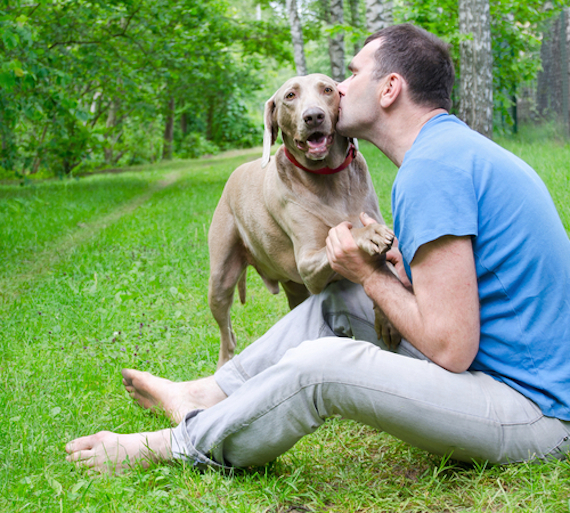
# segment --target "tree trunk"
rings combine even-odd
[[[294,57],[297,75],[303,76],[307,74],[306,60],[305,60],[303,36],[301,22],[298,13],[296,0],[286,0],[286,5],[290,23],[290,29],[294,52]]]
[[[329,53],[331,65],[331,75],[334,80],[341,83],[345,78],[344,53],[345,55],[344,36],[342,32],[333,37],[329,37]],[[344,24],[343,0],[330,0],[327,15],[327,20],[331,25]]]
[[[116,125],[117,102],[113,99],[110,103],[106,123],[106,145],[104,149],[105,162],[108,164],[113,164],[114,152],[114,142],[111,136],[113,130]]]
[[[492,57],[489,0],[459,0],[459,24],[460,34],[470,36],[470,39],[462,41],[460,45],[460,86],[459,117],[472,128],[489,138],[492,138],[493,126],[493,92]]]
[[[537,73],[537,82],[536,101],[538,114],[542,117],[548,116],[550,109],[550,94],[551,81],[548,79],[553,75],[551,71],[553,66],[552,57],[552,27],[550,23],[547,28],[542,34],[542,40],[540,52],[541,66],[542,69]]]
[[[562,114],[562,119],[564,130],[564,134],[567,139],[570,135],[570,123],[569,100],[569,58],[568,45],[570,33],[570,26],[569,19],[570,9],[566,8],[562,10],[560,17],[560,29],[561,79],[562,93],[561,91]]]
[[[185,136],[186,136],[188,132],[188,117],[189,117],[187,112],[183,112],[181,115],[180,120],[180,129],[184,137]]]
[[[46,123],[43,128],[41,137],[37,146],[38,149],[34,158],[31,170],[31,174],[36,174],[39,168],[41,161],[41,154],[43,142],[44,142],[48,127],[48,124]]]
[[[162,160],[170,160],[172,159],[174,124],[174,118],[175,102],[174,97],[170,97],[166,113],[166,120],[164,134],[164,140]]]
[[[1,142],[0,151],[0,167],[4,167],[8,170],[10,159],[8,153],[9,144],[8,143],[9,134],[12,133],[8,128],[7,124],[4,120],[4,116],[2,115],[2,111],[0,111],[0,138]]]
[[[359,0],[350,0],[351,25],[358,30],[360,27],[360,19]],[[354,44],[354,54],[356,55],[360,49],[360,44],[356,41]]]
[[[393,24],[393,0],[366,0],[366,27],[368,32],[373,33]]]
[[[562,28],[561,17],[556,17],[550,21],[543,34],[543,38],[541,46],[541,61],[542,69],[538,74],[537,99],[537,107],[540,115],[547,118],[559,117],[562,113],[563,109],[562,102],[563,95],[561,62],[562,58],[561,52],[563,48],[561,36],[564,32]]]

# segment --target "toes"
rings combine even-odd
[[[106,437],[111,434],[114,434],[109,431],[101,431],[95,434],[82,437],[75,439],[67,443],[65,447],[66,452],[70,453],[74,453],[80,451],[87,451],[91,450],[98,444]]]
[[[95,456],[95,452],[92,450],[84,450],[82,451],[71,452],[66,458],[67,461],[73,463],[80,463],[85,464],[90,467],[89,462],[92,462]]]
[[[128,385],[132,385],[132,384],[134,377],[134,373],[138,371],[131,369],[127,369],[125,368],[121,370],[121,373],[123,377],[123,383],[125,386]]]
[[[74,453],[78,451],[84,451],[92,449],[94,444],[94,434],[89,436],[83,437],[75,439],[66,444],[65,448],[66,452],[70,453]]]
[[[370,240],[363,240],[358,244],[359,248],[369,254],[370,256],[374,256],[377,252],[378,251],[376,245]]]

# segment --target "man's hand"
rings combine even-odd
[[[402,257],[397,248],[397,241],[395,251],[389,250],[385,255],[373,254],[357,244],[351,232],[352,224],[345,222],[330,230],[326,243],[327,256],[332,269],[346,278],[362,285],[377,272],[397,273],[392,270],[387,270],[386,259],[395,264],[396,271],[400,268],[405,277],[405,272]],[[395,349],[401,341],[401,335],[388,319],[382,310],[375,303],[374,307],[375,315],[375,327],[378,338],[382,338],[385,344],[391,349]],[[389,235],[389,242],[383,237],[375,242],[375,246],[380,248],[394,244],[395,238],[392,232],[384,226],[387,232],[383,236]],[[359,217],[365,228],[378,222],[363,212]],[[409,284],[407,276],[405,281]]]
[[[366,292],[396,327],[404,338],[434,362],[452,372],[463,372],[469,368],[478,351],[480,331],[478,287],[471,237],[444,236],[419,247],[410,265],[414,289],[405,288],[396,278],[381,270],[371,276],[363,285]]]
[[[326,242],[326,251],[330,266],[334,271],[353,282],[361,285],[376,271],[382,267],[385,267],[385,257],[377,254],[371,255],[359,247],[351,232],[352,224],[348,222],[343,222],[330,230]],[[362,213],[360,217],[365,227],[378,222]]]

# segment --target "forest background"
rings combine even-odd
[[[0,2],[0,178],[62,176],[178,158],[193,158],[231,148],[256,146],[261,143],[263,103],[284,80],[298,73],[322,72],[342,81],[348,63],[369,33],[392,23],[411,22],[430,30],[452,44],[458,79],[453,98],[453,112],[490,138],[494,132],[516,132],[522,123],[547,123],[558,137],[568,136],[568,68],[570,32],[568,0],[458,0],[319,0],[226,0],[17,0]]]

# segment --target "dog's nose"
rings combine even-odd
[[[306,110],[303,114],[303,118],[308,127],[312,128],[317,127],[322,124],[325,118],[325,113],[322,109],[314,107],[315,108],[310,108]]]

